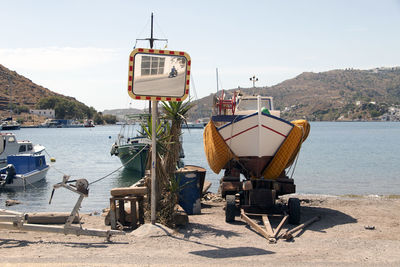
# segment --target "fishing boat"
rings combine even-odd
[[[238,166],[245,176],[249,178],[262,177],[276,179],[287,166],[290,161],[298,152],[297,147],[306,139],[306,132],[303,133],[303,127],[309,129],[309,125],[305,120],[290,122],[280,118],[280,110],[275,110],[272,97],[268,96],[245,96],[237,92],[234,92],[232,99],[225,99],[224,94],[217,100],[216,104],[218,115],[214,115],[206,130],[210,130],[211,126],[214,126],[223,144],[227,146],[229,161],[218,163],[211,159],[219,156],[210,154],[209,164],[214,168],[217,173],[233,158],[237,159]],[[285,142],[293,143],[290,148],[289,152],[285,153],[285,158],[278,167],[276,163],[271,166],[269,166],[275,156]]]
[[[19,130],[20,128],[20,124],[16,121],[11,118],[13,117],[9,117],[7,118],[2,120],[1,125],[1,129],[4,130]]]
[[[45,178],[48,171],[50,167],[46,162],[44,155],[21,154],[19,155],[11,155],[7,157],[7,166],[0,169],[0,188],[14,188],[25,187],[33,184]]]
[[[244,213],[262,214],[275,213],[279,207],[275,205],[275,200],[282,195],[296,193],[294,180],[288,176],[286,170],[294,163],[302,144],[306,139],[310,130],[310,125],[306,120],[286,121],[280,117],[280,112],[274,109],[273,98],[268,96],[247,96],[235,91],[231,99],[226,99],[223,90],[221,94],[214,102],[217,115],[212,116],[204,131],[204,147],[207,160],[211,169],[218,174],[222,169],[226,169],[221,180],[220,189],[222,196],[226,198],[225,215],[226,222],[232,222],[237,214],[241,214],[238,209],[243,209]],[[300,223],[300,200],[295,198],[290,198],[285,211],[281,210],[283,214],[288,211],[289,223],[296,224]],[[242,174],[246,180],[241,180]]]
[[[134,171],[143,176],[145,172],[148,158],[149,149],[151,144],[151,140],[146,137],[141,133],[138,132],[138,128],[134,126],[138,123],[141,123],[145,120],[151,115],[148,114],[136,114],[132,115],[126,115],[126,123],[121,126],[121,129],[114,144],[112,145],[110,153],[112,155],[118,156],[125,169],[128,169]]]
[[[28,154],[37,155],[44,151],[45,147],[41,145],[33,145],[31,141],[26,140],[18,141],[14,133],[0,133],[0,168],[6,166],[7,162],[7,157],[11,155]]]
[[[182,123],[182,129],[203,129],[207,124],[204,120],[200,119],[199,119],[194,122],[192,122]]]
[[[95,127],[93,120],[85,120],[84,123],[84,127]]]

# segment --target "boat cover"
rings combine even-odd
[[[308,136],[310,129],[310,124],[305,120],[297,120],[290,122],[295,125],[279,149],[276,153],[274,157],[263,173],[263,177],[266,179],[277,179],[283,171],[287,168],[292,165],[301,147],[301,144],[305,141]]]
[[[216,128],[212,120],[211,119],[206,126],[203,133],[203,139],[204,149],[208,163],[211,168],[217,175],[221,170],[231,159],[235,157],[233,153],[223,139]]]
[[[297,120],[290,122],[295,125],[285,140],[276,153],[274,157],[263,173],[263,177],[266,179],[277,179],[285,169],[292,165],[301,147],[301,145],[306,139],[310,131],[310,124],[305,120]],[[204,129],[203,138],[204,148],[207,160],[210,167],[217,175],[231,159],[236,158],[235,154],[230,149],[221,136],[215,126],[211,119]]]

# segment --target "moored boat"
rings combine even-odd
[[[21,126],[18,122],[13,120],[12,117],[8,117],[10,118],[3,119],[1,125],[1,130],[19,130]]]
[[[43,155],[19,154],[21,155],[12,155],[7,157],[7,166],[1,169],[0,170],[0,188],[14,188],[25,187],[33,184],[45,178],[50,166],[46,163],[45,156]]]
[[[7,163],[7,157],[11,155],[26,154],[39,154],[44,151],[45,147],[41,145],[33,145],[31,141],[26,140],[18,141],[14,133],[0,133],[0,168],[5,166]]]
[[[134,171],[143,176],[145,172],[148,158],[149,149],[151,144],[151,140],[137,132],[136,134],[134,133],[135,129],[135,122],[144,120],[149,117],[149,114],[138,114],[136,115],[129,115],[128,122],[120,127],[121,129],[116,141],[112,146],[110,153],[112,155],[118,156],[125,169],[128,169]]]

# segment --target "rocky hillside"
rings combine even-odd
[[[10,101],[11,97],[13,107],[22,107],[30,109],[34,109],[37,103],[43,98],[52,96],[56,96],[71,100],[76,102],[82,104],[74,98],[65,96],[51,91],[48,89],[34,83],[29,79],[21,75],[14,71],[12,71],[5,67],[0,64],[0,116],[3,117],[8,116]]]
[[[400,108],[400,67],[393,68],[379,68],[368,70],[356,70],[352,69],[340,70],[335,70],[317,73],[305,72],[294,78],[285,81],[272,87],[252,88],[239,88],[245,94],[256,94],[273,96],[275,101],[275,107],[281,110],[283,118],[289,119],[306,118],[309,120],[380,120],[382,115],[386,114],[391,107]],[[210,116],[214,94],[196,101],[197,106],[191,111],[191,120]],[[239,89],[230,89],[228,93]]]

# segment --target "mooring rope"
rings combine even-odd
[[[115,170],[104,176],[94,181],[89,183],[89,185],[96,183],[108,177],[118,171],[122,168],[124,167],[137,157],[144,149],[148,147],[148,144],[144,144],[146,145],[139,151],[128,161],[126,163],[119,167]],[[54,165],[51,165],[52,169],[54,168],[56,171],[63,175],[67,175],[67,174],[61,171],[54,167]],[[51,155],[45,150],[44,150],[49,157],[51,157]]]
[[[148,147],[148,144],[146,144],[141,150],[134,155],[131,159],[121,166],[115,170],[108,174],[94,181],[89,183],[89,185],[96,183],[106,178],[119,170],[124,167],[138,156],[144,149]]]
[[[59,170],[55,167],[53,166],[55,165],[50,163],[50,165],[52,168],[53,169],[57,171],[58,172],[63,175],[67,175],[67,174],[63,172],[60,170]],[[47,155],[51,158],[54,158],[46,151],[48,150],[44,150]]]

